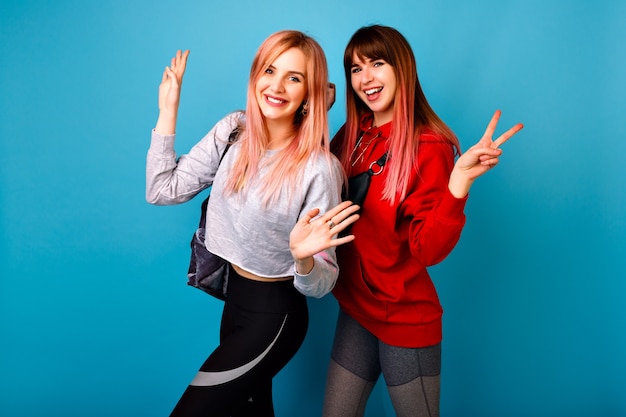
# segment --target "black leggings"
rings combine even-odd
[[[219,417],[242,417],[246,416],[273,417],[272,378],[288,363],[303,343],[308,326],[308,310],[305,296],[295,289],[292,281],[260,282],[241,277],[231,268],[229,272],[228,296],[223,311],[220,332],[220,344],[206,360],[172,412],[170,417]]]

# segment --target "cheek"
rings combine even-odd
[[[300,105],[304,100],[304,90],[296,87],[291,86],[286,89],[285,94],[288,96],[291,103],[294,104]]]
[[[255,85],[255,89],[258,93],[259,92],[263,91],[268,88],[269,82],[266,78],[262,76],[256,81]]]
[[[394,74],[390,74],[388,78],[387,84],[391,86],[393,88],[390,88],[394,91],[394,95],[397,88],[397,80]]]
[[[359,82],[357,77],[353,76],[352,75],[351,82],[351,86],[354,91],[358,93],[359,93]]]
[[[306,86],[302,86],[299,91],[300,100],[301,102],[305,101],[308,95]]]
[[[254,97],[257,104],[258,105],[260,105],[263,101],[263,96],[262,92],[257,89]]]

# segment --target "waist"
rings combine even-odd
[[[286,281],[293,280],[293,276],[289,276],[272,278],[262,277],[245,270],[238,266],[233,264],[231,264],[236,273],[242,277],[252,280],[257,281],[265,282],[269,282]]]

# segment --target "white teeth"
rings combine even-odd
[[[268,96],[267,99],[269,101],[276,104],[281,104],[285,102],[282,100],[276,99]]]
[[[379,92],[382,91],[383,88],[381,87],[377,87],[379,88],[374,88],[367,90],[365,90],[365,93],[368,95],[374,94]]]

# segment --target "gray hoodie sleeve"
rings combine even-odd
[[[178,204],[188,201],[201,191],[209,187],[213,182],[219,163],[220,157],[228,141],[229,136],[244,114],[240,112],[234,112],[221,119],[188,153],[178,158],[174,149],[175,135],[159,135],[152,129],[151,143],[147,154],[146,169],[146,199],[149,203],[157,205],[169,205]]]

